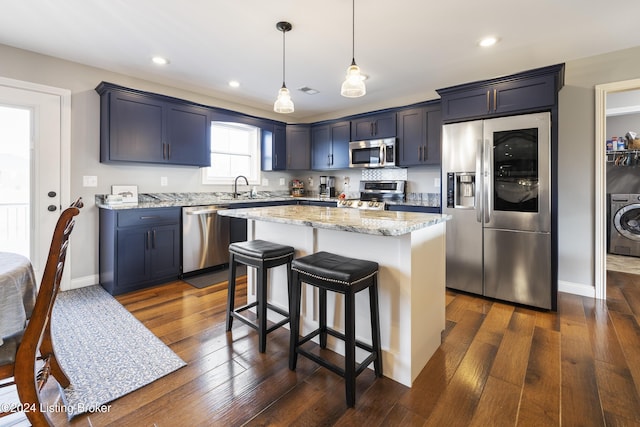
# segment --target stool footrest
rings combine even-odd
[[[318,356],[300,347],[307,342],[311,340],[322,332],[322,328],[318,328],[304,336],[299,338],[297,352],[311,359],[317,363],[331,370],[335,373],[345,378],[345,370],[338,366],[321,358]],[[372,346],[366,343],[356,340],[356,346],[370,353],[360,364],[356,363],[356,369],[355,376],[357,376],[367,368],[367,366],[377,359],[377,354]],[[326,326],[326,333],[340,339],[345,340],[345,335],[340,332]]]

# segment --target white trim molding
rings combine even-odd
[[[607,206],[606,191],[606,98],[609,93],[640,89],[640,79],[634,79],[625,81],[603,84],[595,86],[595,189],[595,254],[595,298],[606,300],[606,243],[607,239],[606,214]]]

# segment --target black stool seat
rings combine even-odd
[[[350,258],[327,252],[318,252],[311,255],[296,259],[292,263],[292,269],[300,272],[310,277],[316,277],[323,282],[323,286],[335,288],[336,291],[344,290],[344,286],[357,286],[360,282],[364,287],[368,286],[366,280],[369,279],[378,272],[378,264],[375,262]]]
[[[229,251],[234,253],[236,255],[263,261],[272,261],[281,259],[292,255],[294,248],[290,246],[282,245],[267,241],[261,240],[250,240],[252,241],[236,242],[229,244]]]
[[[286,311],[267,302],[267,272],[269,268],[287,264],[287,285],[289,304],[291,300],[291,265],[294,255],[294,247],[261,240],[253,240],[241,242],[235,242],[229,245],[230,260],[229,267],[228,296],[226,318],[226,332],[231,330],[234,317],[258,331],[259,337],[259,351],[263,353],[266,349],[266,335],[290,321],[290,307]],[[235,306],[236,268],[238,262],[257,269],[257,288],[256,301],[237,308]],[[267,327],[267,308],[285,317],[270,327]],[[241,313],[253,307],[257,307],[257,321],[250,319]]]
[[[382,376],[382,356],[380,338],[377,287],[378,264],[375,262],[347,257],[327,252],[318,252],[292,261],[291,320],[291,336],[289,360],[289,368],[295,371],[298,353],[331,370],[345,379],[347,405],[351,407],[355,405],[355,379],[373,361],[376,376]],[[319,327],[303,337],[299,337],[301,286],[303,282],[319,288]],[[365,289],[369,289],[372,344],[368,344],[355,339],[355,293]],[[344,367],[338,366],[316,354],[303,348],[304,344],[319,335],[320,348],[326,348],[327,334],[343,340],[345,344]],[[345,295],[344,309],[345,329],[344,334],[327,326],[326,315],[327,307],[327,290]],[[355,358],[356,346],[370,353],[360,364],[356,366]]]

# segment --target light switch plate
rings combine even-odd
[[[163,186],[168,186],[168,178],[166,177],[161,177],[160,180],[160,185]]]
[[[83,187],[97,187],[98,183],[98,179],[97,176],[83,176]]]
[[[269,180],[267,178],[263,178],[262,180],[262,184],[260,185],[264,186],[268,186],[269,184]]]
[[[285,178],[280,178],[279,180],[279,184],[280,186],[284,186],[285,184]]]

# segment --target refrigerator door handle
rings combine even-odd
[[[475,190],[475,202],[476,218],[477,222],[482,222],[483,203],[482,196],[483,192],[482,187],[484,181],[482,177],[483,140],[479,139],[477,142],[477,145],[475,173],[476,180],[474,184]]]
[[[490,223],[491,219],[492,209],[493,187],[492,169],[493,167],[492,145],[489,139],[484,139],[483,156],[483,176],[484,198],[483,204],[484,218],[484,223],[486,224]]]

